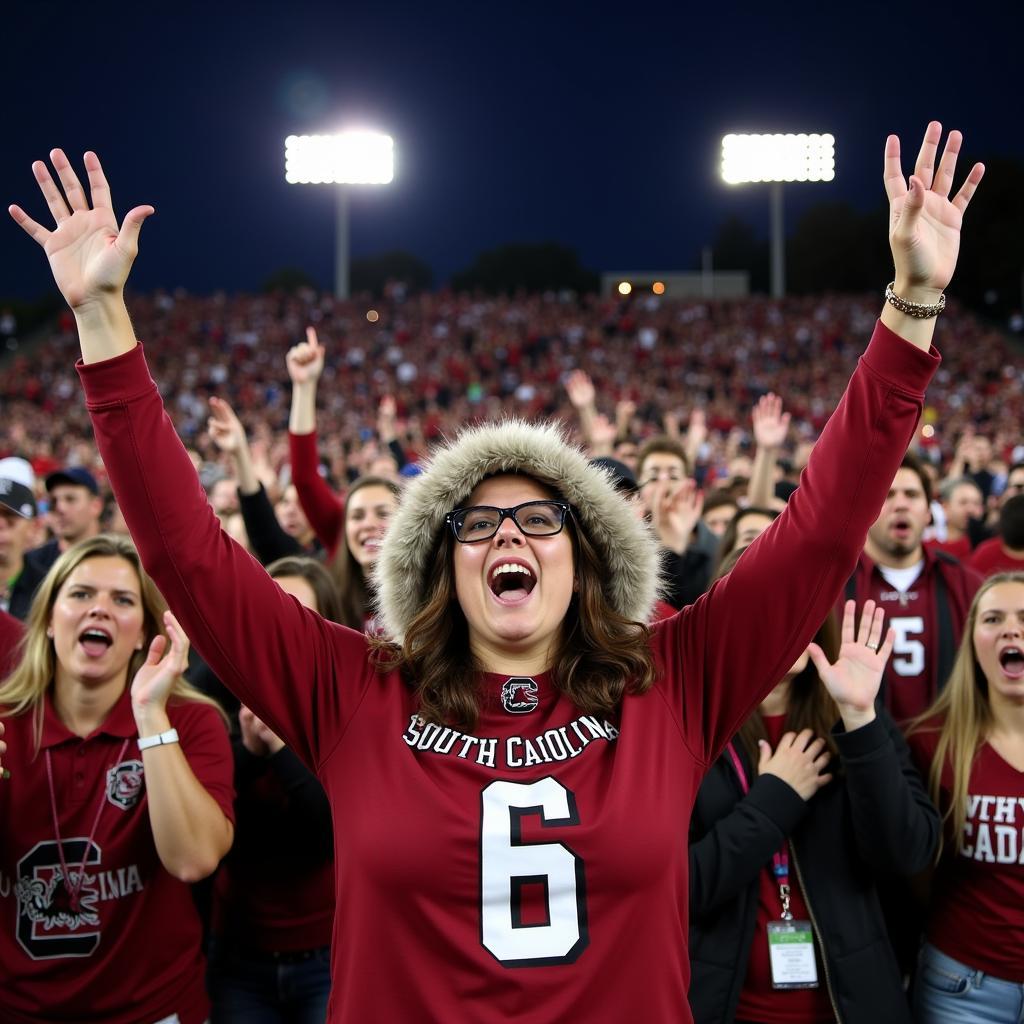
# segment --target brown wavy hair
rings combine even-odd
[[[577,586],[567,612],[551,669],[554,684],[582,713],[602,717],[615,716],[625,694],[642,694],[651,688],[656,675],[647,626],[619,615],[605,599],[601,576],[602,568],[596,548],[570,515],[565,522],[572,542]],[[419,699],[419,714],[427,721],[471,731],[478,720],[481,696],[476,676],[483,670],[474,660],[470,647],[468,625],[456,595],[454,567],[454,539],[449,529],[444,529],[432,557],[437,570],[424,607],[409,626],[401,646],[381,637],[371,638],[380,671],[399,670]]]

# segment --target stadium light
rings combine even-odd
[[[780,298],[785,294],[785,242],[783,196],[783,183],[792,182],[831,181],[835,178],[835,140],[831,134],[728,134],[722,138],[721,178],[730,185],[765,182],[771,184],[771,281],[773,297]]]
[[[394,142],[389,135],[363,130],[351,130],[332,135],[288,136],[285,141],[285,180],[291,184],[330,184],[336,186],[335,281],[335,296],[344,299],[349,298],[349,242],[348,187],[353,185],[388,184],[394,178]]]

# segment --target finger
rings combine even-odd
[[[307,341],[314,351],[318,350],[323,346],[320,346],[316,329],[312,326],[307,326],[306,333]]]
[[[825,767],[826,767],[831,759],[831,752],[826,748],[816,753],[816,754],[812,761],[812,765],[820,772]]]
[[[907,186],[902,172],[899,139],[896,135],[889,135],[887,139],[884,153],[883,180],[887,196],[890,201],[907,194]]]
[[[888,661],[893,649],[896,637],[895,630],[890,627],[887,631],[884,641],[878,652],[884,663]]]
[[[794,745],[798,750],[805,751],[814,738],[814,732],[810,729],[803,729],[796,738]]]
[[[162,634],[157,634],[151,642],[147,656],[146,664],[152,666],[158,665],[164,653],[167,643],[167,638]]]
[[[867,646],[877,652],[880,650],[882,640],[885,615],[884,609],[880,607],[876,607],[871,618],[869,634],[867,641]],[[867,607],[865,606],[864,616],[867,618]]]
[[[125,216],[116,243],[119,249],[134,258],[138,251],[138,243],[142,225],[147,218],[156,212],[151,205],[144,205],[133,208]]]
[[[948,197],[952,187],[957,159],[962,143],[962,133],[955,130],[949,133],[946,143],[932,187],[933,191],[944,198]]]
[[[778,752],[783,746],[790,747],[794,745],[796,738],[796,734],[790,731],[783,734],[776,748]]]
[[[875,608],[875,604],[873,600],[866,600],[861,611],[861,617],[857,637],[857,644],[865,645],[869,643],[869,636],[872,618]]]
[[[70,216],[70,211],[67,203],[63,195],[54,182],[49,170],[42,161],[35,161],[32,165],[33,173],[50,211],[58,225]]]
[[[758,770],[759,775],[763,772],[772,755],[771,749],[768,743],[764,740],[758,740],[759,757]]]
[[[817,780],[818,788],[822,788],[833,780],[833,775],[829,773],[818,775]]]
[[[854,629],[855,603],[852,599],[845,602],[841,627],[841,643],[854,643]]]
[[[976,163],[952,202],[963,214],[985,172],[985,166],[981,163]]]
[[[819,676],[823,679],[831,666],[821,647],[817,644],[812,642],[807,646],[807,652],[810,657]]]
[[[51,161],[58,175],[68,203],[72,211],[87,211],[89,207],[84,190],[70,162],[62,150],[56,148],[50,152]]]
[[[913,174],[910,179],[910,188],[905,198],[902,212],[896,233],[902,236],[912,236],[914,232],[916,223],[924,206],[925,187],[921,179]]]
[[[27,215],[23,209],[16,205],[11,205],[8,209],[11,216],[20,227],[39,244],[44,246],[52,233]]]
[[[94,208],[103,208],[112,210],[112,199],[108,183],[101,166],[98,156],[93,151],[87,151],[84,155],[84,164],[88,177],[91,201]]]
[[[915,166],[915,174],[921,181],[925,189],[930,189],[932,185],[938,146],[941,136],[942,128],[939,121],[931,121],[928,126],[925,133]]]

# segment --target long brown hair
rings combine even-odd
[[[340,600],[340,616],[336,621],[358,631],[363,631],[372,603],[372,598],[368,580],[361,565],[355,558],[349,547],[347,537],[347,525],[351,499],[359,490],[371,486],[384,487],[393,493],[397,502],[401,493],[400,487],[393,481],[383,477],[366,475],[358,478],[346,492],[343,524],[334,554],[328,566],[336,584]]]
[[[786,730],[798,733],[807,728],[816,736],[824,739],[833,757],[833,772],[839,770],[838,749],[832,736],[832,729],[840,717],[838,707],[821,680],[813,662],[809,659],[804,669],[791,680],[785,723]],[[768,737],[760,710],[756,708],[737,732],[737,741],[746,753],[751,765],[756,766],[759,761],[758,742]],[[822,649],[831,664],[838,658],[841,639],[841,631],[835,611],[831,609],[813,639]],[[725,555],[715,579],[725,576],[736,563],[747,547],[743,547]]]
[[[335,622],[342,623],[342,612],[340,598],[335,581],[328,569],[319,562],[311,558],[303,556],[285,556],[266,566],[266,570],[269,576],[276,580],[286,577],[301,578],[307,582],[314,594],[317,604],[316,610],[322,618]]]
[[[624,695],[645,693],[653,684],[655,673],[647,626],[619,615],[605,600],[598,553],[586,534],[567,516],[566,527],[572,539],[577,586],[565,618],[551,669],[554,685],[584,714],[607,717],[616,714]],[[471,731],[479,717],[480,695],[476,677],[481,670],[470,649],[468,624],[457,599],[454,572],[454,538],[448,529],[443,530],[432,559],[437,568],[425,605],[409,627],[401,646],[380,638],[371,639],[381,671],[398,669],[419,698],[419,714],[426,720]]]
[[[994,724],[989,698],[987,680],[977,660],[973,638],[981,598],[995,585],[1003,583],[1024,584],[1024,572],[997,573],[986,579],[974,596],[966,618],[962,640],[947,682],[929,708],[911,722],[907,733],[924,732],[939,733],[928,775],[929,794],[935,806],[940,807],[941,784],[944,767],[949,764],[952,774],[951,801],[943,816],[944,825],[954,838],[955,851],[959,853],[963,843],[963,829],[966,821],[970,775],[979,750],[987,740]],[[940,838],[939,856],[944,844]]]
[[[53,641],[46,633],[60,588],[77,567],[87,560],[98,557],[117,557],[129,563],[135,571],[139,582],[143,619],[144,642],[140,650],[133,652],[127,667],[127,686],[146,660],[150,644],[157,634],[165,635],[163,617],[167,605],[152,579],[144,572],[136,548],[127,536],[113,534],[102,534],[82,541],[65,551],[52,566],[36,592],[26,622],[26,630],[21,642],[17,666],[0,685],[0,706],[11,716],[32,711],[36,750],[41,742],[45,695],[55,677],[57,662]],[[216,701],[197,690],[181,676],[172,683],[170,702],[192,701],[211,705],[217,709],[227,725],[227,718]]]

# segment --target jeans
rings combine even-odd
[[[926,943],[921,952],[914,993],[914,1016],[918,1024],[1024,1024],[1024,985],[1000,979],[955,960]]]
[[[310,959],[295,963],[276,963],[269,959],[248,958],[242,953],[230,950],[217,950],[211,957],[208,976],[212,1024],[325,1024],[330,989],[330,952],[328,947],[315,951]]]

